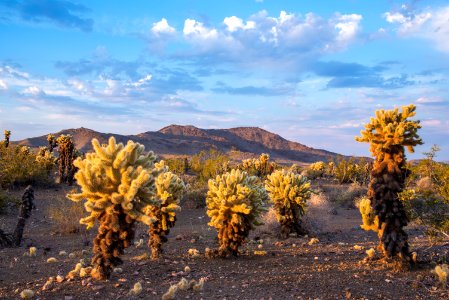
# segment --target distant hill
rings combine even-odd
[[[241,153],[243,157],[257,156],[261,153],[269,153],[272,158],[281,162],[287,162],[308,163],[320,160],[327,161],[334,158],[339,154],[328,151],[309,147],[299,143],[287,140],[278,135],[257,127],[240,127],[228,129],[202,129],[192,126],[171,125],[154,132],[150,131],[134,135],[122,135],[110,133],[102,133],[87,128],[67,129],[53,134],[57,136],[64,134],[72,135],[77,148],[85,152],[92,150],[90,141],[96,137],[101,143],[105,143],[112,134],[117,141],[125,143],[130,140],[144,144],[147,150],[152,150],[159,155],[166,156],[193,155],[203,150],[216,149],[226,153]],[[36,147],[47,145],[46,135],[15,142],[21,145]]]

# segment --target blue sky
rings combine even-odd
[[[439,159],[449,160],[449,91],[448,86],[449,64],[449,1],[342,0],[316,1],[244,0],[212,1],[206,0],[142,1],[2,0],[0,6],[0,128],[12,129],[14,140],[81,126],[104,132],[132,134],[159,129],[170,124],[193,125],[202,128],[227,128],[241,126],[258,126],[304,144],[344,154],[368,155],[368,145],[355,143],[354,138],[377,109],[388,109],[412,103],[417,105],[417,118],[422,121],[421,135],[425,143],[412,158],[419,157],[434,144],[440,145]]]

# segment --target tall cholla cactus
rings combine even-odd
[[[119,256],[130,244],[134,236],[134,227],[136,220],[150,226],[154,219],[146,214],[154,203],[155,189],[155,177],[158,171],[154,166],[156,156],[151,152],[144,154],[144,146],[130,141],[125,145],[116,143],[115,139],[111,137],[108,145],[101,146],[96,138],[91,141],[95,152],[87,154],[85,159],[78,158],[73,164],[79,169],[75,176],[82,192],[69,194],[69,198],[74,201],[86,200],[84,209],[91,214],[79,221],[89,228],[93,227],[95,220],[99,220],[100,224],[97,235],[94,241],[94,256],[92,260],[93,268],[91,276],[97,279],[104,279],[109,278],[113,267],[122,263]]]
[[[258,178],[255,176],[250,176],[244,171],[234,169],[229,172],[208,181],[209,188],[206,199],[207,209],[207,214],[211,218],[209,225],[214,227],[218,230],[219,250],[219,255],[222,256],[232,255],[237,256],[239,246],[243,243],[249,232],[256,225],[261,225],[257,220],[261,213],[265,211],[263,204],[267,199],[266,191],[258,183]]]
[[[8,148],[11,134],[11,131],[7,130],[4,130],[4,144],[5,148]]]
[[[401,113],[397,108],[389,111],[381,110],[376,111],[376,117],[371,119],[370,123],[365,125],[365,130],[361,131],[361,137],[356,137],[357,141],[370,143],[370,151],[375,158],[374,165],[371,174],[371,181],[369,185],[368,196],[374,212],[378,219],[378,234],[381,242],[380,247],[387,258],[399,257],[402,262],[411,262],[411,256],[408,243],[408,236],[402,228],[407,225],[408,221],[403,205],[399,199],[398,194],[403,190],[408,171],[406,167],[406,161],[404,147],[410,152],[414,151],[413,147],[423,143],[416,132],[421,128],[418,121],[407,120],[416,114],[414,105],[403,106]]]
[[[72,184],[75,171],[73,164],[75,157],[75,147],[71,135],[62,135],[57,138],[56,142],[59,147],[59,175],[60,183],[67,183],[70,185]]]
[[[265,182],[265,187],[272,202],[273,202],[276,213],[276,216],[281,225],[281,237],[286,238],[293,231],[299,235],[305,233],[304,229],[301,225],[301,217],[305,214],[306,204],[307,200],[311,197],[311,185],[309,180],[304,176],[283,170],[278,170],[268,176]]]
[[[57,146],[57,141],[53,134],[49,134],[47,135],[48,149],[50,153],[52,153],[54,148]]]
[[[184,182],[179,177],[173,173],[168,171],[168,168],[163,161],[158,162],[155,167],[161,172],[157,177],[155,182],[157,195],[156,194],[157,202],[147,210],[147,214],[155,220],[154,222],[150,224],[148,245],[151,250],[151,259],[158,259],[162,251],[162,243],[167,241],[166,235],[168,234],[170,229],[175,225],[176,219],[176,213],[181,209],[179,205],[182,197],[186,189]]]

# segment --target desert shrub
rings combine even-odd
[[[36,185],[47,185],[51,183],[51,172],[48,171],[54,167],[49,163],[41,163],[40,159],[30,148],[22,146],[10,145],[7,147],[0,145],[0,186],[5,187],[19,186],[31,184]]]
[[[176,218],[176,212],[180,210],[180,200],[184,193],[186,188],[184,183],[178,176],[173,173],[168,171],[168,167],[164,166],[164,160],[155,165],[161,172],[157,177],[155,182],[156,186],[156,196],[159,201],[158,201],[147,209],[147,215],[155,220],[149,225],[149,231],[148,231],[150,239],[148,244],[151,250],[151,256],[153,260],[159,258],[162,251],[162,243],[167,241],[166,236],[169,232],[171,227],[175,226]]]
[[[178,175],[181,175],[186,174],[189,168],[189,163],[187,157],[181,157],[177,158],[169,158],[164,160],[170,171]]]
[[[84,205],[80,202],[75,202],[69,201],[64,197],[56,197],[48,207],[46,213],[52,222],[52,225],[54,232],[63,234],[72,233],[79,233],[82,227],[79,221],[84,215]]]
[[[218,176],[214,179],[210,179],[208,183],[209,189],[206,200],[207,208],[207,215],[211,218],[209,225],[216,228],[218,232],[219,248],[218,252],[220,256],[232,255],[237,256],[238,252],[238,248],[242,245],[249,233],[255,226],[260,224],[258,220],[259,216],[266,210],[263,205],[267,198],[266,190],[258,183],[259,181],[256,176],[249,176],[246,172],[234,169],[229,172]]]
[[[256,176],[262,179],[264,179],[275,170],[277,166],[275,162],[271,162],[269,154],[262,153],[258,159],[252,158],[254,159],[246,159],[242,161],[238,168],[246,172],[251,176]]]
[[[229,170],[229,157],[216,149],[212,149],[208,151],[202,151],[191,158],[190,166],[193,172],[198,175],[198,180],[202,182],[206,182],[210,179]]]
[[[401,113],[397,108],[389,111],[381,110],[376,111],[376,116],[365,126],[365,130],[361,131],[361,137],[355,137],[357,141],[370,143],[370,150],[375,159],[371,175],[371,180],[369,185],[368,196],[374,212],[378,219],[378,233],[380,240],[380,247],[387,258],[399,258],[400,262],[412,262],[411,254],[409,250],[408,237],[403,228],[408,222],[405,209],[398,195],[404,188],[406,178],[409,172],[406,165],[406,160],[404,146],[412,153],[413,147],[423,143],[416,132],[421,128],[419,121],[409,120],[415,113],[416,107],[412,105],[402,107]]]
[[[306,233],[302,225],[301,227],[301,218],[305,213],[307,202],[311,195],[311,189],[310,182],[307,178],[295,173],[282,170],[279,170],[267,176],[267,180],[265,180],[265,187],[272,202],[276,210],[277,219],[281,225],[281,235],[283,238],[287,238],[291,232],[296,232],[298,235]]]
[[[126,146],[116,143],[115,139],[111,137],[108,145],[100,145],[97,139],[91,140],[95,152],[87,154],[85,159],[78,158],[74,163],[78,170],[75,177],[81,188],[81,193],[69,193],[68,197],[75,202],[83,200],[87,200],[84,205],[89,215],[79,221],[91,229],[97,219],[100,223],[97,236],[94,240],[94,256],[92,260],[93,268],[91,276],[97,279],[104,279],[109,278],[113,268],[122,263],[120,256],[131,243],[135,232],[135,222],[139,221],[149,225],[155,220],[147,215],[155,201],[156,189],[155,179],[160,172],[154,165],[156,157],[152,152],[145,154],[143,145],[129,141]]]
[[[191,208],[204,208],[206,205],[206,197],[208,189],[206,188],[187,188],[187,190],[183,196],[181,201],[181,205],[182,207]]]
[[[348,183],[354,183],[365,184],[369,178],[370,163],[363,159],[360,159],[358,162],[351,158],[348,159],[340,158],[335,162],[333,164],[333,170],[332,174],[337,181],[341,184]]]
[[[367,188],[357,183],[353,183],[349,184],[344,184],[340,185],[336,184],[328,185],[321,187],[326,194],[330,202],[338,206],[346,208],[354,208],[355,200],[365,194],[366,196]]]
[[[449,165],[434,161],[434,158],[439,150],[438,146],[434,145],[430,151],[425,153],[426,159],[422,160],[416,165],[411,167],[412,172],[407,183],[407,189],[400,194],[400,198],[404,204],[408,215],[411,220],[423,225],[427,228],[427,233],[431,236],[437,236],[441,234],[449,236]]]

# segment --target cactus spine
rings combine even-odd
[[[311,185],[309,180],[304,176],[283,170],[278,170],[268,176],[265,182],[265,187],[276,211],[276,216],[281,225],[281,237],[286,238],[293,231],[299,235],[305,233],[304,229],[301,225],[301,217],[305,214],[306,204],[311,195]]]
[[[238,255],[238,249],[242,244],[248,235],[250,230],[256,225],[260,224],[257,219],[264,210],[263,204],[267,197],[266,192],[258,182],[258,178],[254,176],[249,176],[246,172],[234,169],[229,172],[208,181],[209,188],[206,199],[207,209],[207,215],[211,218],[209,225],[215,227],[218,232],[218,238],[220,246],[218,251],[220,256]]]
[[[162,243],[167,241],[166,235],[175,224],[176,220],[176,212],[181,209],[179,205],[181,198],[184,193],[186,188],[183,181],[176,175],[171,172],[168,172],[168,168],[164,164],[164,160],[156,164],[156,168],[162,172],[157,177],[155,182],[157,195],[157,203],[150,208],[147,213],[150,217],[154,218],[154,222],[150,224],[149,232],[149,240],[148,245],[151,250],[151,259],[158,259],[162,251]]]
[[[401,112],[397,109],[387,111],[383,110],[376,111],[376,117],[371,119],[370,123],[365,125],[365,130],[361,130],[361,137],[355,137],[357,141],[370,143],[370,151],[375,158],[375,160],[371,174],[371,180],[369,185],[368,196],[378,223],[378,233],[380,240],[380,247],[385,257],[390,258],[400,257],[400,262],[412,262],[408,241],[408,237],[403,227],[407,225],[408,221],[403,205],[397,195],[403,190],[406,178],[409,172],[406,167],[405,146],[410,153],[414,151],[414,146],[423,144],[416,131],[421,128],[418,121],[408,120],[416,114],[414,105],[403,106]]]
[[[134,225],[137,220],[149,226],[154,220],[146,214],[154,203],[155,189],[155,176],[157,171],[154,167],[155,156],[152,151],[144,155],[144,146],[129,140],[126,146],[116,143],[115,139],[111,137],[108,145],[101,146],[96,138],[91,141],[95,152],[87,154],[85,159],[78,158],[73,164],[80,170],[74,175],[81,188],[81,192],[69,194],[69,198],[74,201],[86,200],[84,209],[91,214],[79,221],[89,228],[93,227],[95,220],[99,220],[100,224],[97,235],[94,241],[94,256],[92,260],[93,268],[91,275],[97,279],[104,279],[109,278],[113,267],[123,263],[119,257],[130,244],[134,235]]]

